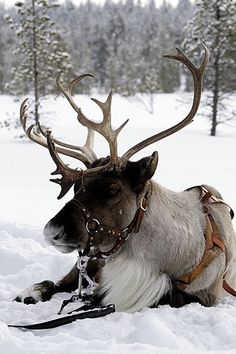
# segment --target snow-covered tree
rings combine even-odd
[[[174,26],[174,35],[175,41],[177,46],[181,46],[182,43],[185,37],[185,33],[184,29],[187,24],[188,21],[192,18],[193,14],[193,6],[190,0],[179,0],[178,4],[177,4],[176,8],[174,8],[173,20]]]
[[[143,32],[143,45],[141,48],[141,56],[142,60],[139,62],[142,66],[139,71],[140,73],[140,82],[137,86],[137,95],[139,99],[141,95],[148,96],[142,101],[146,104],[146,108],[150,113],[154,113],[154,95],[161,91],[160,84],[160,63],[162,59],[162,51],[160,47],[160,30],[158,12],[154,0],[150,0],[148,3],[146,8],[142,17],[143,24],[142,28]]]
[[[9,85],[10,92],[17,95],[33,92],[34,98],[34,107],[33,112],[36,123],[39,121],[39,107],[40,99],[45,95],[55,90],[55,79],[57,74],[61,71],[65,72],[70,69],[69,56],[66,51],[59,32],[55,26],[55,24],[50,18],[50,12],[59,5],[43,0],[30,0],[23,3],[19,1],[15,4],[18,10],[18,17],[15,19],[9,16],[5,16],[6,21],[15,32],[17,39],[17,45],[14,52],[18,59],[17,66],[12,68],[13,79]]]
[[[1,54],[4,53],[6,45],[5,44],[2,32],[3,28],[3,18],[4,8],[3,4],[0,3],[0,40]],[[2,54],[0,57],[0,92],[4,91],[3,90],[4,74],[4,58]]]
[[[211,55],[209,64],[205,75],[204,86],[211,92],[208,96],[207,104],[211,107],[211,135],[215,137],[217,127],[220,123],[224,123],[233,117],[233,112],[227,112],[225,103],[229,92],[236,89],[235,75],[236,63],[235,51],[236,43],[236,5],[235,0],[198,0],[196,4],[196,9],[193,18],[188,23],[186,30],[186,38],[183,44],[189,54],[199,56],[200,43],[204,42],[210,50]]]
[[[108,91],[112,86],[123,95],[141,97],[148,95],[149,100],[148,111],[152,111],[152,101],[153,95],[160,91],[167,92],[172,92],[179,87],[180,68],[177,63],[162,58],[163,54],[173,52],[175,48],[183,37],[183,26],[191,14],[192,6],[190,0],[180,0],[179,6],[174,8],[165,1],[158,9],[155,4],[155,0],[149,0],[144,4],[139,0],[127,0],[121,1],[107,0],[102,4],[97,4],[90,0],[86,0],[76,5],[72,0],[65,0],[62,5],[55,11],[49,6],[53,1],[34,0],[37,24],[36,37],[39,48],[37,61],[43,63],[38,73],[38,81],[40,81],[40,76],[47,64],[41,57],[43,53],[50,58],[61,53],[70,52],[70,62],[74,72],[78,74],[89,72],[96,76],[96,80],[83,80],[77,91],[81,93],[89,92],[92,84],[101,92]],[[16,52],[17,56],[11,55],[8,61],[2,58],[3,75],[2,82],[7,82],[6,77],[9,78],[10,68],[14,67],[15,81],[11,86],[14,93],[30,92],[33,80],[26,81],[32,71],[26,68],[33,55],[31,49],[27,52],[26,45],[32,48],[32,17],[31,12],[26,13],[32,8],[32,0],[26,0],[24,5],[18,1],[18,15],[12,14],[11,27],[17,31],[17,37],[15,43],[10,43],[7,50],[11,53]],[[40,83],[40,95],[53,91],[55,87],[55,66],[62,68],[55,59],[53,59],[54,67],[48,78]],[[49,35],[50,31],[56,32],[56,25],[49,25],[52,19],[60,29],[60,35],[53,39]],[[41,20],[48,16],[50,21],[44,23],[44,28],[49,27],[42,36],[39,32],[41,28]],[[45,16],[41,15],[43,8],[47,10]],[[26,23],[25,29],[21,23],[24,19]],[[46,47],[41,50],[43,43]],[[23,49],[20,49],[24,40]],[[51,49],[54,42],[55,48]],[[27,71],[27,77],[23,73]],[[46,6],[41,5],[50,3]],[[55,49],[58,42],[59,46]],[[47,77],[43,74],[43,78]]]
[[[118,87],[117,87],[120,93],[125,96],[131,96],[135,95],[140,88],[141,83],[142,79],[142,73],[144,66],[144,58],[142,54],[142,34],[144,19],[144,10],[134,4],[133,0],[127,0],[125,4],[120,8],[121,20],[122,25],[123,24],[122,37],[120,40],[117,36],[117,43],[119,43],[119,47],[116,49],[119,72],[119,76],[117,79]],[[139,19],[139,23],[137,23],[137,18]]]
[[[125,3],[125,9],[123,17],[124,21],[124,37],[120,44],[118,52],[118,57],[121,63],[120,65],[121,71],[119,92],[124,95],[133,98],[141,103],[149,112],[153,113],[153,99],[155,94],[166,89],[167,85],[165,85],[161,71],[163,59],[162,56],[168,50],[169,46],[168,42],[161,44],[161,40],[165,34],[169,35],[168,28],[165,26],[166,22],[160,19],[160,14],[161,10],[157,9],[154,1],[150,0],[144,8],[139,3],[135,6],[134,1],[130,0]],[[169,41],[170,45],[173,41]],[[167,22],[171,21],[168,18]]]
[[[7,10],[6,9],[3,3],[0,2],[0,48],[1,52],[0,59],[0,93],[4,93],[5,91],[5,85],[10,79],[10,73],[11,69],[14,64],[14,56],[12,56],[12,49],[14,46],[15,40],[14,35],[10,30],[9,32],[9,27],[7,23],[5,22],[4,18]],[[14,9],[8,9],[8,10],[11,14],[15,13]]]
[[[174,16],[173,8],[167,1],[163,1],[163,4],[159,11],[159,45],[160,49],[159,54],[159,79],[160,87],[163,92],[172,92],[178,88],[180,84],[180,68],[179,64],[174,61],[169,60],[162,57],[165,54],[173,53],[175,49],[176,45],[175,36],[175,24],[173,14]]]

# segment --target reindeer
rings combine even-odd
[[[236,240],[228,207],[217,190],[209,186],[196,186],[179,193],[166,189],[152,179],[158,165],[158,155],[156,151],[151,155],[134,162],[130,161],[131,157],[144,148],[179,131],[191,123],[198,109],[200,101],[203,74],[209,58],[209,50],[203,45],[204,57],[200,66],[196,67],[181,50],[177,48],[177,54],[164,56],[182,63],[191,71],[194,83],[194,95],[191,110],[185,118],[175,125],[144,140],[131,148],[119,158],[117,151],[117,137],[128,121],[115,130],[111,128],[111,116],[112,90],[105,103],[92,98],[102,111],[103,119],[100,124],[88,119],[77,105],[72,96],[72,90],[82,79],[93,75],[85,74],[77,77],[66,87],[62,84],[60,74],[57,79],[57,85],[77,114],[78,122],[89,129],[86,144],[82,147],[66,144],[52,137],[51,133],[39,125],[26,128],[26,100],[21,104],[20,119],[25,132],[31,140],[47,148],[57,167],[53,175],[61,174],[62,178],[52,180],[62,187],[58,198],[62,198],[73,185],[74,196],[44,227],[44,236],[48,242],[62,252],[68,253],[77,250],[88,257],[88,275],[99,283],[92,296],[103,305],[113,303],[118,311],[135,312],[147,307],[153,307],[163,303],[168,303],[172,306],[180,306],[193,301],[198,301],[205,306],[211,306],[217,303],[222,293],[222,282],[226,286],[225,276],[227,268],[227,280],[235,281],[236,260],[235,262]],[[49,300],[54,293],[74,290],[78,287],[79,270],[76,262],[72,270],[56,284],[48,280],[35,284],[21,293],[16,299],[27,304]],[[110,152],[108,157],[98,159],[92,147],[94,131],[100,134],[108,141]],[[63,162],[58,154],[62,154],[75,158],[84,163],[86,170],[73,170]]]

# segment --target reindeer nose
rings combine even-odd
[[[57,235],[53,236],[53,240],[58,240],[63,237],[64,233],[64,229],[63,226],[61,230]]]
[[[54,243],[54,242],[59,240],[63,237],[64,233],[64,228],[65,227],[61,226],[54,225],[49,221],[44,228],[44,231],[43,231],[46,241],[50,243]]]

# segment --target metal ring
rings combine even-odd
[[[87,221],[85,227],[86,225],[86,229],[88,233],[92,231],[97,231],[97,228],[100,224],[100,222],[96,219],[93,218]],[[91,229],[89,228],[89,224],[91,223],[94,222],[95,224],[95,228]]]
[[[147,202],[147,200],[143,197],[140,202],[140,206],[141,210],[145,212],[146,210],[147,212],[147,205],[145,208],[143,205],[144,202]]]
[[[126,240],[128,239],[130,235],[129,229],[127,226],[126,228],[122,230],[121,235],[126,234],[124,233],[128,233],[123,237],[120,238]]]

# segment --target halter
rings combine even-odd
[[[112,228],[100,223],[98,219],[93,217],[87,207],[81,202],[74,198],[66,204],[73,204],[83,215],[85,222],[85,227],[88,234],[88,239],[85,247],[83,251],[79,251],[79,255],[77,263],[77,267],[79,271],[78,286],[76,292],[77,294],[72,296],[69,300],[64,300],[58,314],[61,314],[62,311],[67,304],[81,299],[86,303],[91,304],[93,292],[97,285],[89,276],[87,272],[87,267],[89,260],[104,259],[117,252],[129,237],[132,232],[137,233],[139,232],[140,227],[144,214],[147,210],[148,198],[151,192],[151,185],[149,181],[144,190],[144,195],[140,201],[134,217],[127,227],[121,228]],[[100,250],[94,254],[95,246],[95,240],[98,235],[111,238],[115,238],[116,241],[114,246],[109,251],[102,251]],[[87,281],[88,285],[83,289],[82,285],[83,278]],[[102,241],[99,246],[103,243]]]
[[[85,227],[88,234],[88,239],[85,246],[84,250],[80,252],[80,257],[87,257],[90,259],[99,259],[97,258],[105,259],[111,255],[117,252],[129,237],[132,232],[137,233],[139,232],[140,227],[144,214],[147,210],[148,201],[148,197],[151,192],[151,186],[149,182],[144,195],[140,201],[137,209],[133,219],[126,227],[122,228],[114,228],[100,223],[98,219],[93,217],[87,207],[81,202],[74,198],[66,204],[72,204],[78,208],[81,211],[85,221]],[[95,243],[97,235],[100,235],[104,237],[113,238],[116,240],[115,245],[111,249],[107,251],[99,251],[95,253],[92,252],[95,250]],[[103,242],[98,245],[100,246]]]

